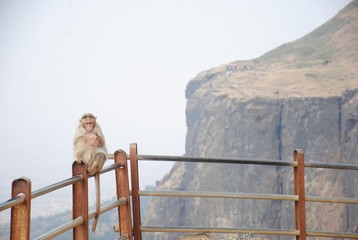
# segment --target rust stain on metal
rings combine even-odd
[[[80,163],[74,162],[72,168],[73,176],[82,175],[83,179],[79,182],[73,184],[73,220],[79,217],[83,217],[83,223],[73,229],[73,240],[88,240],[89,233],[88,232],[88,175],[86,166],[84,163]]]
[[[302,151],[303,150],[295,150],[293,156],[295,162],[297,162],[297,167],[294,168],[294,191],[295,195],[298,195],[298,201],[295,202],[295,217],[296,229],[300,231],[300,235],[295,237],[298,240],[306,240],[306,224],[305,203],[306,199],[305,198],[305,187],[304,160],[304,155]]]
[[[12,198],[16,197],[20,194],[25,194],[25,201],[11,209],[11,225],[10,240],[28,240],[30,237],[30,224],[31,202],[31,181],[27,178],[24,177],[19,179],[14,180],[12,186]]]
[[[121,204],[118,208],[119,224],[119,228],[120,236],[128,235],[128,239],[132,239],[132,235],[133,235],[132,231],[131,210],[130,198],[129,181],[128,175],[127,156],[125,152],[121,150],[119,150],[114,153],[115,163],[121,163],[123,167],[121,168],[116,168],[115,172],[116,176],[117,198],[119,199],[123,197],[126,199],[126,204]]]
[[[139,185],[139,180],[138,159],[138,155],[137,144],[133,143],[131,144],[130,145],[130,152],[131,174],[131,179],[132,193],[133,215],[133,228],[134,236],[136,240],[141,240],[142,237],[140,228],[141,224],[140,209]]]

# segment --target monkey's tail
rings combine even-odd
[[[95,232],[100,213],[100,181],[99,172],[97,172],[94,176],[95,180],[95,184],[96,198],[96,212],[93,224],[92,225],[92,232]]]

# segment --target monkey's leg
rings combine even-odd
[[[92,176],[96,174],[97,171],[98,173],[98,163],[97,161],[93,161],[92,164],[88,164],[88,166],[87,170],[89,174],[90,175]]]
[[[76,151],[74,155],[75,155],[74,159],[77,163],[81,163],[83,159],[83,152],[77,151]]]
[[[92,164],[90,163],[88,163],[88,171],[90,175],[94,175],[95,173],[100,171],[102,168],[106,159],[106,156],[102,153],[98,153],[95,155],[95,159]]]
[[[97,172],[94,176],[95,180],[95,184],[96,198],[96,213],[92,227],[92,232],[95,232],[99,217],[100,213],[100,181],[99,172]]]

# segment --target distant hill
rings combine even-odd
[[[307,35],[295,41],[283,45],[255,59],[237,61],[219,66],[200,73],[188,83],[186,91],[187,104],[186,111],[187,132],[186,141],[186,156],[276,159],[291,160],[293,150],[298,148],[304,151],[306,161],[319,161],[335,163],[358,163],[358,0],[349,4],[332,19]],[[281,201],[236,200],[185,198],[172,199],[166,198],[154,198],[150,204],[143,225],[158,226],[189,226],[259,228],[285,229],[294,228],[293,203]],[[293,194],[292,170],[281,167],[219,165],[188,163],[176,163],[171,171],[158,185],[158,190],[170,190],[273,193]],[[358,232],[358,209],[357,205],[307,203],[307,230],[326,231]],[[358,177],[356,173],[321,169],[306,169],[306,194],[316,196],[358,197]],[[151,239],[164,240],[175,239],[176,234],[147,234]]]
[[[227,96],[237,99],[253,98],[258,96],[276,98],[299,97],[317,97],[340,96],[344,90],[358,88],[358,66],[358,26],[357,1],[353,1],[328,22],[307,35],[295,41],[284,44],[258,58],[250,60],[238,61],[220,66],[201,73],[187,84],[186,98],[201,97],[210,94],[214,96]]]

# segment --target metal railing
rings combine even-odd
[[[72,199],[73,197],[73,207],[72,212],[73,220],[63,224],[52,230],[34,239],[39,240],[51,239],[73,229],[73,240],[88,240],[88,220],[94,218],[96,214],[96,211],[88,212],[88,178],[90,177],[87,172],[86,164],[74,162],[72,166],[72,177],[54,184],[50,185],[38,190],[31,192],[31,181],[27,178],[20,178],[13,181],[12,186],[12,198],[5,202],[0,204],[0,212],[5,210],[11,208],[10,235],[10,240],[26,240],[30,239],[30,230],[31,200],[57,190],[71,185],[73,189]],[[114,208],[118,209],[119,239],[131,239],[132,235],[131,220],[129,180],[128,181],[127,155],[123,150],[117,150],[114,155],[109,155],[110,158],[114,158],[115,163],[103,169],[100,174],[115,170],[117,200],[110,203],[100,208],[100,213],[104,213]]]
[[[143,232],[169,232],[196,233],[204,232],[211,233],[236,233],[243,234],[252,233],[260,235],[283,235],[294,236],[298,239],[303,240],[308,236],[313,237],[347,238],[358,239],[358,233],[327,232],[309,231],[306,230],[306,202],[334,203],[353,204],[358,204],[358,198],[327,197],[309,196],[305,196],[305,168],[319,168],[349,170],[358,170],[358,165],[350,164],[345,164],[316,162],[304,163],[304,153],[300,150],[293,151],[293,161],[270,160],[250,159],[214,158],[192,157],[182,156],[138,155],[137,144],[130,144],[130,157],[132,182],[133,206],[140,206],[140,197],[146,196],[159,197],[188,197],[211,198],[259,199],[262,200],[272,200],[293,201],[295,210],[295,229],[268,229],[246,228],[248,229],[232,228],[195,227],[171,227],[141,226],[140,209],[133,208],[133,214],[134,234],[136,240],[141,240]],[[293,167],[293,173],[294,195],[280,194],[239,193],[225,192],[177,191],[143,191],[139,190],[138,173],[138,161],[161,161],[184,162],[216,163],[225,164],[243,164]]]
[[[119,232],[119,237],[115,240],[126,239],[142,240],[142,232],[174,232],[197,233],[201,232],[218,233],[252,233],[262,235],[283,235],[294,236],[298,239],[303,240],[308,236],[315,237],[348,238],[358,239],[358,234],[354,233],[328,232],[306,231],[306,202],[358,204],[358,198],[305,196],[305,168],[321,168],[351,170],[358,170],[358,165],[350,164],[333,164],[317,162],[304,163],[304,152],[295,149],[292,161],[246,159],[213,158],[149,155],[138,155],[137,144],[130,144],[130,156],[120,149],[108,157],[114,159],[114,164],[103,169],[100,174],[115,170],[117,200],[101,207],[100,214],[118,207],[118,224],[114,230]],[[170,227],[142,226],[141,221],[140,196],[173,197],[219,198],[273,200],[290,201],[294,202],[295,224],[295,229],[224,228],[202,227],[184,227],[174,226]],[[139,161],[201,162],[208,163],[258,165],[293,167],[293,175],[294,194],[273,194],[218,192],[192,191],[143,191],[139,189]],[[85,165],[74,162],[72,168],[73,177],[32,192],[31,191],[31,182],[27,177],[14,180],[12,186],[12,198],[5,202],[0,204],[0,212],[7,209],[11,208],[10,240],[30,240],[30,226],[31,200],[56,190],[72,185],[73,191],[73,203],[72,220],[36,238],[36,240],[51,239],[73,229],[73,240],[88,240],[88,220],[95,217],[96,211],[88,213],[88,174]],[[130,160],[130,177],[128,171],[127,160]],[[131,199],[129,185],[131,185]]]

